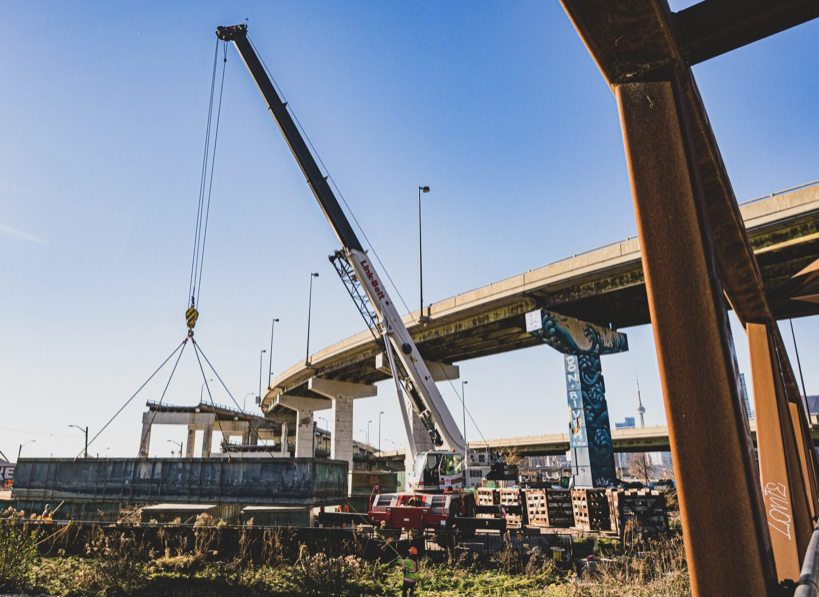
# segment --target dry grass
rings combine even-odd
[[[342,597],[396,594],[402,580],[396,562],[369,561],[357,555],[332,556],[303,544],[297,547],[286,530],[268,529],[254,536],[263,545],[252,550],[250,532],[243,533],[229,554],[215,554],[223,528],[203,524],[195,528],[195,538],[188,547],[165,547],[164,553],[155,553],[147,543],[141,544],[123,531],[98,528],[88,537],[81,556],[65,557],[62,548],[47,556],[30,551],[35,540],[31,535],[0,534],[0,554],[12,554],[12,547],[27,546],[32,557],[14,589],[58,596],[177,596],[205,597],[221,595],[286,597],[292,595]],[[423,560],[418,595],[448,597],[456,595],[530,597],[608,597],[619,595],[630,597],[684,597],[691,594],[680,535],[657,538],[646,537],[638,528],[630,527],[623,541],[588,541],[577,545],[576,553],[595,553],[598,557],[579,566],[579,571],[560,568],[538,548],[522,550],[508,547],[486,558],[464,553],[440,565]],[[343,548],[351,554],[362,553],[353,542]],[[0,560],[0,571],[11,569]],[[163,529],[170,535],[174,529]]]

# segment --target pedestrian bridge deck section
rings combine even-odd
[[[58,503],[63,500],[73,500],[128,503],[251,504],[310,507],[343,503],[347,497],[348,466],[346,462],[311,458],[194,458],[22,459],[17,463],[12,496],[14,500]]]
[[[525,331],[524,313],[537,308],[544,308],[618,330],[650,322],[639,243],[636,236],[628,239],[551,263],[433,304],[424,315],[430,318],[428,324],[420,325],[417,311],[404,316],[404,321],[426,361],[437,363],[451,363],[537,345],[539,341]],[[741,210],[766,288],[769,293],[819,257],[819,182],[742,204]],[[311,391],[308,385],[312,377],[371,385],[390,376],[388,370],[376,366],[376,357],[380,352],[368,330],[311,355],[309,368],[301,361],[275,379],[263,398],[262,412],[272,411],[281,395],[303,396],[326,401],[327,409],[331,401]],[[775,313],[780,318],[819,313],[819,304],[792,300]]]

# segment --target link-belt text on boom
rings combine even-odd
[[[375,279],[374,275],[368,265],[366,260],[361,260],[361,264],[367,277],[370,282],[372,287],[379,299],[384,299],[385,295],[383,291],[380,287],[379,283],[377,279]]]

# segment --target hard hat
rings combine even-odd
[[[409,552],[410,554],[415,555],[418,553],[416,548],[414,547],[410,547]]]

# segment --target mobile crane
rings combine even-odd
[[[469,449],[442,397],[425,362],[379,277],[372,262],[357,237],[325,177],[247,37],[247,24],[217,28],[216,35],[225,42],[233,42],[258,88],[342,247],[331,255],[330,259],[374,337],[386,354],[396,387],[409,450],[414,463],[413,470],[407,472],[409,488],[415,492],[445,493],[479,485],[482,479],[517,479],[517,467],[507,467],[500,456],[490,452],[476,452]],[[426,429],[436,449],[418,452],[409,418],[408,406],[413,409]],[[401,496],[408,507],[416,503],[420,506],[427,500],[424,496]],[[468,510],[461,504],[457,509],[461,512]]]

